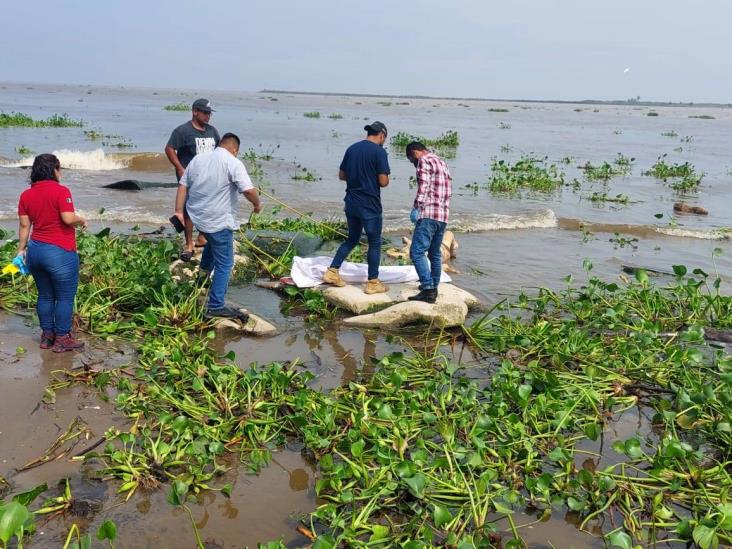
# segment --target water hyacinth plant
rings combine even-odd
[[[60,114],[54,114],[46,119],[34,119],[27,114],[14,112],[9,114],[0,111],[0,128],[7,127],[36,127],[40,128],[51,127],[82,127],[84,123],[80,120],[76,120],[69,117],[66,113]]]
[[[564,174],[554,163],[549,164],[548,157],[541,158],[530,156],[523,156],[514,163],[503,160],[494,160],[491,165],[491,176],[487,186],[491,192],[504,193],[515,193],[525,190],[544,192],[554,192],[564,184]]]

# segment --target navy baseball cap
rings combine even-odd
[[[204,98],[199,98],[193,102],[192,109],[197,110],[204,112],[215,112],[209,100]]]
[[[382,122],[378,121],[375,121],[370,124],[364,126],[364,130],[371,134],[378,134],[382,132],[386,135],[388,134],[386,126]]]

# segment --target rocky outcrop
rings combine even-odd
[[[438,296],[435,304],[413,301],[406,301],[407,297],[416,294],[418,290],[414,286],[402,289],[397,298],[400,302],[377,312],[344,319],[344,324],[362,327],[395,328],[416,323],[429,324],[439,327],[453,327],[463,324],[470,309],[475,309],[481,306],[480,301],[471,294],[451,284],[440,284]]]
[[[678,213],[687,213],[699,215],[708,215],[708,210],[702,207],[688,204],[684,202],[676,202],[673,206],[674,211]]]

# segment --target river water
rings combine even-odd
[[[455,282],[479,295],[488,305],[522,289],[561,286],[564,275],[583,276],[582,261],[589,258],[598,274],[616,280],[625,264],[667,271],[676,263],[719,273],[727,285],[732,274],[732,249],[724,231],[730,226],[732,160],[726,153],[732,138],[732,110],[724,108],[655,107],[387,98],[22,84],[0,83],[0,112],[21,112],[40,119],[59,112],[84,121],[83,128],[0,128],[0,226],[15,227],[17,197],[26,187],[31,154],[18,153],[23,146],[37,153],[56,152],[65,168],[62,181],[71,188],[77,206],[92,222],[93,227],[164,226],[173,206],[174,188],[153,188],[135,193],[106,189],[102,186],[123,179],[175,183],[174,173],[161,153],[172,128],[188,119],[190,113],[165,111],[163,106],[208,96],[216,109],[211,121],[221,132],[232,131],[242,138],[242,149],[274,157],[261,162],[263,177],[257,182],[281,200],[320,219],[342,215],[343,184],[337,178],[337,169],[346,146],[363,137],[366,121],[381,120],[391,131],[435,137],[447,130],[457,130],[461,144],[449,162],[455,180],[450,224],[459,242]],[[36,408],[54,369],[80,366],[91,358],[107,363],[129,360],[95,342],[83,357],[50,357],[35,350],[30,323],[5,317],[0,322],[0,418],[21,418],[0,431],[0,475],[40,455],[75,415],[83,416],[97,435],[122,420],[109,403],[101,403],[87,388],[58,391],[55,409]],[[275,455],[275,462],[257,478],[233,469],[236,487],[231,500],[207,494],[193,510],[203,536],[226,548],[282,536],[292,545],[305,541],[294,532],[297,513],[307,513],[317,504],[312,490],[316,471],[292,448]],[[334,327],[323,330],[283,314],[271,291],[241,286],[230,290],[230,297],[269,318],[282,330],[272,339],[220,341],[222,353],[233,349],[245,362],[300,359],[317,376],[316,384],[325,389],[348,381],[373,356],[398,348],[380,333]],[[183,546],[192,546],[187,517],[166,505],[163,493],[136,496],[131,505],[116,507],[114,494],[106,494],[105,513],[119,523],[124,547],[161,547],[185,530]],[[481,186],[488,181],[493,157],[514,161],[524,154],[546,157],[563,171],[568,185],[550,195],[494,196]],[[388,146],[393,178],[383,197],[388,237],[396,244],[409,228],[408,214],[414,191],[408,184],[414,169],[400,152]],[[603,542],[575,529],[576,518],[571,513],[522,532],[532,547],[601,547]],[[671,162],[690,162],[705,175],[698,193],[681,198],[667,185],[643,174],[664,153]],[[618,153],[635,158],[631,174],[604,185],[585,181],[580,165],[613,160]],[[66,475],[83,484],[77,465],[59,461],[10,478],[19,490]],[[37,535],[32,546],[57,547],[72,520],[68,519]],[[673,203],[682,199],[709,209],[709,216],[673,215]],[[587,199],[594,192],[629,195],[628,205],[593,203]],[[648,432],[648,426],[630,420],[617,429]],[[292,179],[304,168],[316,176],[313,182]],[[84,130],[109,136],[92,141]],[[13,351],[19,345],[31,351],[20,356]],[[248,207],[241,205],[241,221],[248,217]],[[320,119],[302,116],[317,110]],[[277,205],[264,199],[265,210]]]

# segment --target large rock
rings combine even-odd
[[[366,294],[363,290],[363,285],[347,285],[343,287],[327,286],[322,292],[325,298],[329,303],[338,307],[338,308],[359,314],[372,310],[400,301],[400,300],[395,294],[399,291],[391,288],[389,292],[376,294]]]
[[[468,292],[449,284],[440,284],[438,296],[436,304],[429,304],[424,302],[408,301],[401,302],[374,313],[348,318],[343,321],[346,325],[365,327],[397,328],[405,325],[418,323],[431,324],[438,327],[452,327],[462,325],[466,318],[470,308],[481,307],[478,299]],[[404,299],[417,293],[417,288],[405,288],[400,291],[399,300]]]
[[[221,319],[216,321],[214,325],[215,329],[220,332],[231,332],[250,335],[261,336],[270,336],[277,333],[277,328],[272,324],[260,317],[249,312],[249,319],[245,324],[240,321],[233,319]]]

